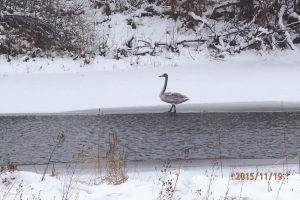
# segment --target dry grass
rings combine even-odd
[[[116,135],[117,134],[109,134],[109,138],[107,144],[106,165],[106,173],[103,180],[109,184],[118,185],[124,183],[128,178],[126,166],[126,162],[127,154],[123,148],[122,152],[118,154],[118,144],[119,146],[118,139]]]
[[[65,137],[64,132],[62,132],[58,134],[56,138],[55,140],[54,138],[54,145],[52,149],[47,163],[44,171],[43,174],[41,181],[43,181],[47,172],[49,166],[51,162],[52,158],[53,155],[55,150],[63,143],[64,143],[65,139]]]
[[[172,166],[170,160],[165,161],[165,162],[161,171],[162,175],[159,179],[158,187],[160,187],[159,194],[157,199],[160,200],[171,200],[176,199],[175,194],[176,189],[180,174],[181,167],[180,169],[180,167],[174,168],[176,169],[172,168]]]
[[[300,151],[299,149],[297,153],[298,161],[298,172],[300,175]]]
[[[76,194],[76,191],[78,187],[79,182],[79,178],[77,174],[76,175],[77,165],[76,163],[73,165],[69,164],[68,163],[66,167],[66,171],[64,175],[60,177],[62,184],[62,190],[61,199],[64,200],[75,199],[75,200],[79,198],[78,194]]]
[[[18,170],[18,166],[15,164],[11,162],[7,162],[9,163],[0,167],[0,180],[3,185],[6,188],[4,189],[2,195],[0,192],[0,200],[13,199],[17,199],[17,198],[21,199],[23,190],[22,189],[22,181],[21,183],[17,183],[16,178],[13,174],[14,172]],[[15,187],[16,189],[16,193],[12,194],[11,192]]]

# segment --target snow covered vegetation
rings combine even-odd
[[[295,50],[299,47],[300,39],[299,31],[300,27],[300,2],[296,0],[228,0],[224,1],[210,0],[186,0],[182,1],[172,0],[78,0],[71,1],[65,0],[57,1],[51,0],[0,0],[0,54],[7,54],[7,60],[19,54],[25,54],[31,57],[42,56],[52,57],[56,54],[68,55],[74,58],[85,57],[88,64],[91,58],[97,55],[118,59],[134,55],[159,55],[167,51],[179,54],[184,47],[192,51],[201,51],[205,46],[210,52],[212,56],[223,57],[227,54],[234,54],[249,49],[264,50],[273,49],[291,49]]]
[[[46,175],[45,180],[41,181],[42,176],[39,172],[27,171],[20,171],[9,168],[3,168],[0,174],[0,196],[1,200],[25,199],[32,200],[51,200],[55,199],[68,200],[141,200],[218,200],[298,200],[300,193],[299,175],[296,165],[289,165],[287,170],[283,173],[281,165],[253,166],[247,166],[224,167],[221,169],[219,164],[213,163],[209,166],[203,167],[193,167],[183,161],[180,163],[165,162],[164,164],[156,166],[156,170],[142,167],[129,169],[127,181],[121,184],[109,184],[103,177],[98,175],[92,168],[86,169],[88,162],[83,165],[69,164],[63,169],[59,169],[50,175]]]

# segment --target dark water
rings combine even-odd
[[[114,133],[118,136],[120,151],[127,151],[129,160],[158,160],[183,158],[187,154],[189,159],[205,159],[224,158],[280,158],[286,154],[292,158],[300,148],[300,113],[190,113],[171,115],[165,114],[127,114],[98,116],[86,115],[30,116],[0,116],[0,162],[12,161],[21,164],[46,163],[54,143],[53,139],[59,132],[63,131],[65,135],[65,142],[54,152],[53,160],[57,162],[68,162],[78,158],[89,159],[95,158],[99,149],[100,155],[105,156],[108,134]]]

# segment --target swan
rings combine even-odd
[[[159,96],[161,100],[172,105],[169,111],[167,112],[172,112],[172,111],[174,107],[174,113],[176,113],[176,104],[180,104],[190,99],[186,96],[179,93],[165,92],[167,86],[168,80],[168,74],[165,73],[161,75],[158,77],[163,77],[165,78],[165,82],[162,91],[161,91]]]

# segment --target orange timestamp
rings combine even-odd
[[[240,181],[247,180],[272,180],[270,179],[280,180],[284,179],[284,173],[280,172],[246,172],[237,172],[233,173],[233,179],[236,180],[242,180]]]

